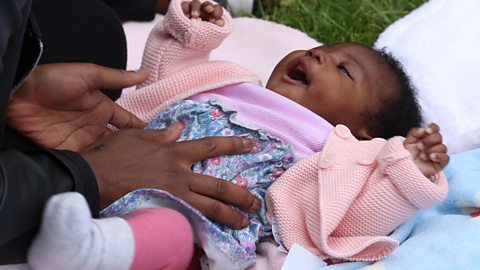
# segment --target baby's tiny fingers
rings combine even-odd
[[[196,0],[193,0],[190,5],[190,13],[191,17],[195,19],[200,18],[201,10],[201,5],[200,1]]]
[[[425,129],[423,128],[411,128],[407,135],[404,143],[407,144],[414,143],[418,141],[425,136]]]
[[[421,139],[421,143],[424,145],[425,149],[427,149],[436,145],[442,144],[442,136],[441,134],[437,132],[438,133],[432,133]]]
[[[213,6],[214,9],[211,15],[212,15],[212,17],[216,19],[220,19],[222,17],[223,13],[223,9],[221,5],[217,4]]]
[[[187,2],[185,1],[181,3],[182,10],[187,17],[190,18],[191,18],[191,14],[189,13],[191,13],[190,2]]]
[[[226,24],[225,23],[223,19],[220,19],[216,21],[215,24],[221,27],[222,27]]]
[[[440,169],[440,170],[444,168],[447,164],[449,160],[449,156],[447,154],[443,153],[433,153],[429,156],[432,161],[439,165]]]
[[[212,3],[210,2],[203,2],[201,6],[201,10],[206,13],[208,14],[212,13],[215,9]]]
[[[435,123],[432,123],[428,125],[425,131],[428,134],[438,133],[440,130],[439,126]]]
[[[217,19],[219,20],[212,18],[210,18],[209,22],[210,22],[218,26],[222,27],[226,24],[225,23],[223,19]]]
[[[447,153],[447,147],[443,144],[437,144],[423,151],[429,155],[433,154],[438,153],[444,154]]]

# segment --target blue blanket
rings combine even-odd
[[[402,243],[389,257],[370,265],[361,262],[345,263],[323,267],[322,270],[373,269],[386,269],[390,270],[405,269],[433,269],[437,270],[446,269],[480,269],[480,149],[460,153],[451,156],[451,160],[445,170],[449,183],[449,193],[446,199],[435,208],[422,211],[394,231],[393,236]]]

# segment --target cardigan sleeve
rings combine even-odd
[[[378,159],[380,173],[386,175],[402,196],[418,209],[426,209],[441,201],[446,197],[448,190],[448,186],[446,178],[442,172],[435,175],[435,181],[424,176],[416,166],[409,153],[403,146],[403,138],[399,137],[391,138],[379,154],[379,161]]]
[[[431,207],[445,198],[448,191],[448,185],[444,175],[440,172],[438,181],[433,182],[422,174],[414,162],[408,150],[403,147],[403,137],[394,137],[386,142],[376,157],[376,162],[365,166],[376,166],[359,195],[354,201],[345,217],[332,235],[388,235],[398,226],[409,218],[419,209]]]
[[[225,25],[221,27],[209,22],[188,18],[183,12],[181,6],[181,0],[173,0],[170,4],[169,9],[164,19],[154,26],[148,38],[143,57],[142,67],[150,71],[148,79],[137,86],[135,90],[121,97],[116,101],[119,105],[133,113],[146,122],[150,121],[171,102],[188,97],[194,93],[211,89],[235,82],[256,81],[257,77],[244,69],[231,63],[220,61],[209,61],[210,52],[221,44],[232,30],[231,19],[230,15],[224,10],[223,17]]]
[[[145,49],[143,58],[142,67],[150,70],[150,76],[140,87],[156,82],[169,75],[199,63],[208,61],[211,50],[217,48],[230,33],[232,30],[231,18],[225,9],[222,17],[225,22],[225,26],[221,27],[209,22],[194,19],[190,19],[183,13],[181,5],[182,0],[172,0],[164,19],[153,28],[148,39]]]

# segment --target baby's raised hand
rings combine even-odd
[[[426,177],[430,177],[444,168],[447,164],[449,160],[449,156],[447,154],[447,147],[442,142],[442,137],[439,131],[439,126],[435,124],[431,124],[425,128],[414,128],[410,130],[404,142],[404,146],[411,154],[418,168]]]
[[[221,5],[212,3],[207,1],[202,3],[198,0],[191,1],[185,1],[181,3],[183,12],[188,18],[195,19],[199,19],[210,22],[217,25],[221,27],[224,26],[225,22],[222,18],[223,13],[223,9]]]

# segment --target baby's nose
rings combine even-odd
[[[307,56],[314,58],[319,64],[324,64],[327,62],[328,58],[328,56],[319,48],[315,48],[307,51]]]

